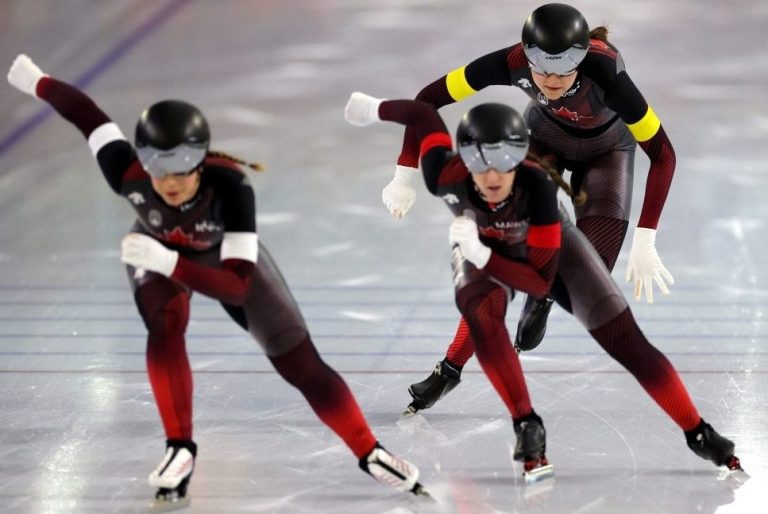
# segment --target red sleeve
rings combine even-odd
[[[418,166],[418,160],[421,156],[422,169],[427,187],[431,193],[435,194],[438,180],[452,148],[452,142],[444,122],[433,105],[417,100],[384,100],[379,107],[379,119],[386,121],[391,121],[403,124],[413,131],[417,148],[416,160],[413,166]]]
[[[650,158],[650,164],[643,204],[638,224],[639,227],[656,229],[667,197],[670,189],[676,163],[676,157],[672,146],[663,128],[659,127],[658,132],[650,139],[638,144]]]
[[[559,249],[534,249],[534,255],[529,254],[527,262],[521,262],[505,258],[493,252],[484,269],[496,278],[513,289],[525,292],[537,298],[541,298],[549,292],[556,273]]]
[[[652,113],[652,117],[658,125],[657,129],[653,126],[653,136],[646,139],[644,136],[638,144],[651,160],[643,204],[638,226],[652,229],[656,228],[670,188],[676,163],[675,154],[671,143],[660,122],[634,83],[620,64],[622,69],[612,78],[612,82],[606,84],[606,104],[621,116],[622,120],[631,128]],[[616,69],[615,60],[608,60],[604,64],[610,64]]]
[[[489,261],[484,269],[492,275],[514,289],[522,291],[539,298],[548,293],[556,275],[561,241],[561,225],[559,221],[548,225],[532,225],[529,229],[527,240],[527,262],[520,262],[504,258],[493,252]]]
[[[87,139],[99,128],[111,122],[110,118],[84,93],[78,89],[62,81],[49,77],[43,77],[38,83],[36,89],[36,95],[47,102],[66,120],[74,125],[83,135]],[[97,149],[91,148],[96,154],[96,159],[105,178],[114,192],[120,194],[122,181],[132,177],[145,178],[145,174],[136,159],[133,148],[127,140],[119,139],[110,142]]]
[[[171,277],[172,278],[205,295],[231,305],[241,305],[245,300],[250,290],[255,268],[255,264],[249,261],[237,259],[228,259],[222,262],[221,268],[216,268],[197,263],[180,255],[175,269]]]
[[[491,85],[511,85],[509,69],[513,46],[495,51],[474,60],[465,66],[466,86],[475,92],[479,91]],[[444,75],[426,86],[419,92],[415,99],[432,104],[437,109],[456,102],[449,89],[448,80],[448,75]],[[403,166],[418,167],[419,141],[417,134],[413,127],[408,126],[405,131],[401,153],[396,164]]]
[[[109,117],[86,95],[81,91],[66,83],[50,77],[44,77],[37,83],[36,92],[37,96],[46,101],[65,119],[77,127],[87,139],[94,130],[100,126],[111,121]]]

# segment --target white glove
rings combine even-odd
[[[346,121],[353,125],[360,126],[365,126],[380,121],[378,111],[380,104],[385,100],[370,96],[360,92],[353,92],[350,97],[345,107],[344,113]]]
[[[7,76],[9,83],[21,91],[30,95],[36,96],[36,87],[39,80],[48,75],[44,74],[38,66],[25,54],[20,54],[15,59],[9,71]]]
[[[419,169],[397,165],[395,172],[394,177],[382,191],[382,200],[392,216],[397,219],[403,219],[415,201],[416,193],[414,186],[414,182],[420,174]]]
[[[452,246],[458,244],[464,257],[478,268],[483,269],[491,257],[491,249],[480,241],[476,222],[467,216],[460,216],[455,218],[450,227],[449,234],[449,240]]]
[[[151,237],[143,234],[135,233],[130,233],[122,239],[122,252],[121,261],[137,268],[155,272],[169,277],[173,272],[175,268],[179,257],[178,252],[167,249],[163,244]]]
[[[627,267],[626,282],[634,281],[634,295],[637,300],[641,300],[644,287],[648,304],[653,302],[653,281],[664,295],[670,294],[667,284],[672,285],[674,281],[673,277],[661,262],[655,246],[656,230],[652,229],[637,227],[634,234]]]

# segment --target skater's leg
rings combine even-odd
[[[630,213],[633,187],[635,142],[629,139],[616,149],[602,154],[591,160],[576,166],[571,178],[571,185],[576,190],[585,192],[588,197],[583,205],[575,207],[576,224],[594,247],[608,270],[612,271],[626,235]]]
[[[628,307],[621,315],[604,326],[590,332],[605,350],[635,376],[642,386],[657,403],[685,432],[687,444],[697,455],[718,465],[725,465],[732,470],[741,469],[739,459],[734,456],[734,443],[720,435],[708,424],[702,420],[677,372],[667,358],[647,341],[637,325]]]
[[[169,280],[161,278],[146,282],[136,289],[134,297],[148,331],[146,358],[149,378],[165,431],[167,440],[192,440],[192,396],[193,386],[192,375],[185,347],[185,332],[189,317],[189,294],[184,288]]]
[[[456,304],[470,327],[478,360],[487,376],[514,418],[520,418],[529,414],[532,410],[528,393],[518,355],[514,350],[505,325],[505,317],[508,300],[507,292],[496,283],[489,280],[476,280],[458,288],[456,294]]]
[[[395,457],[379,446],[352,393],[342,378],[322,360],[311,340],[298,307],[288,287],[266,248],[260,245],[259,262],[252,284],[252,290],[242,307],[245,320],[243,324],[262,347],[280,376],[300,391],[322,422],[337,434],[347,445],[359,460],[360,467],[380,481],[399,490],[420,494],[426,494],[418,479],[418,469],[413,464]],[[228,309],[235,319],[244,317],[237,312]]]
[[[474,352],[474,347],[466,321],[462,317],[453,341],[449,348],[445,358],[437,364],[434,370],[425,380],[410,385],[408,391],[413,400],[404,413],[404,415],[411,415],[421,410],[430,408],[439,400],[459,384],[462,369]]]
[[[460,322],[453,340],[447,351],[445,359],[448,365],[460,373],[467,361],[471,358],[474,353],[474,344],[472,341],[470,331],[465,319],[463,317]]]
[[[187,356],[184,336],[189,317],[189,291],[176,283],[153,273],[146,273],[137,279],[134,268],[129,267],[128,274],[134,293],[134,298],[148,332],[146,357],[149,378],[166,434],[166,453],[159,465],[149,474],[148,481],[151,486],[158,488],[155,498],[156,505],[171,504],[186,504],[185,496],[194,467],[197,448],[192,439],[192,375]]]
[[[613,218],[602,216],[589,216],[578,219],[576,225],[593,245],[610,272],[614,267],[627,232],[628,224],[627,220]]]
[[[693,404],[683,383],[673,366],[662,353],[649,343],[637,325],[628,307],[618,317],[601,327],[590,331],[592,335],[605,350],[631,373],[648,393],[667,414],[685,431],[695,428],[701,420],[697,410]]]
[[[360,409],[351,392],[341,377],[321,359],[308,336],[301,344],[283,355],[269,357],[275,368],[282,377],[302,393],[318,417],[346,443],[358,459],[368,454],[374,448],[376,441]]]

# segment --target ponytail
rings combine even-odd
[[[223,159],[231,161],[238,164],[246,167],[252,170],[257,172],[264,171],[264,167],[259,163],[251,163],[238,158],[231,155],[225,152],[214,150],[209,150],[208,155],[210,157]]]
[[[589,34],[589,39],[596,39],[608,43],[608,35],[609,29],[605,26],[600,26],[591,30]]]
[[[585,191],[574,192],[570,185],[564,180],[559,172],[552,166],[544,160],[534,154],[529,152],[527,158],[538,164],[541,168],[545,170],[560,188],[563,189],[572,200],[575,206],[581,206],[587,201],[587,195]]]

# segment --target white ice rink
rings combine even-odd
[[[392,451],[415,462],[436,501],[431,502],[390,491],[362,473],[345,445],[317,420],[301,396],[275,374],[255,343],[211,300],[195,295],[187,343],[195,376],[195,438],[201,448],[190,490],[194,513],[581,513],[768,513],[768,273],[764,264],[768,249],[768,48],[768,3],[763,0],[575,1],[592,26],[608,22],[631,76],[660,117],[677,153],[677,172],[659,225],[658,250],[677,283],[651,306],[630,301],[642,329],[677,367],[703,417],[734,442],[749,479],[737,482],[688,450],[682,432],[567,314],[555,307],[543,346],[522,358],[531,396],[548,429],[548,454],[557,478],[526,487],[509,451],[515,440],[510,418],[474,359],[467,366],[461,386],[424,415],[401,421],[409,384],[426,377],[450,341],[458,319],[452,296],[447,239],[450,212],[420,184],[416,206],[404,221],[394,221],[380,203],[380,190],[391,177],[403,130],[392,124],[355,129],[343,121],[342,109],[350,92],[358,90],[386,98],[413,97],[423,85],[476,57],[517,41],[524,19],[539,1],[467,0],[156,0],[0,0],[0,70],[4,75],[17,53],[27,53],[48,73],[83,87],[129,136],[141,109],[162,98],[183,98],[200,106],[212,126],[214,147],[267,165],[268,173],[250,176],[256,190],[259,232],[293,289],[321,354],[348,382],[379,439]],[[153,491],[145,479],[164,451],[164,437],[144,369],[144,331],[119,260],[119,242],[134,220],[128,204],[110,192],[79,132],[3,80],[0,86],[0,513],[146,513]],[[452,129],[467,106],[493,98],[523,109],[527,100],[517,89],[494,88],[443,111]],[[639,214],[649,160],[638,149],[632,227]],[[622,283],[631,232],[613,274]],[[509,327],[514,330],[521,301],[510,306]]]

